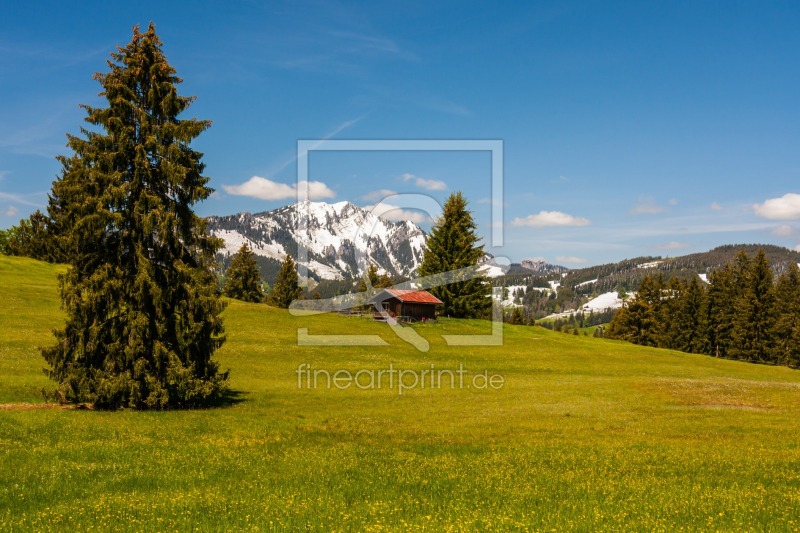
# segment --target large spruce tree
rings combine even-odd
[[[291,255],[287,254],[285,259],[282,264],[278,274],[272,291],[269,296],[267,301],[271,305],[282,308],[288,308],[292,301],[299,298],[303,291],[299,286],[296,265]]]
[[[231,262],[226,272],[226,280],[223,288],[223,292],[226,296],[248,302],[258,303],[264,301],[264,294],[262,289],[263,281],[252,251],[245,243],[236,254],[231,258]]]
[[[65,328],[56,332],[57,344],[41,350],[62,397],[70,401],[90,402],[99,408],[158,408],[194,406],[219,396],[226,387],[227,374],[220,372],[211,355],[224,341],[220,316],[223,306],[216,293],[216,281],[211,269],[220,241],[207,235],[203,221],[192,211],[192,205],[210,196],[200,153],[191,149],[189,143],[211,124],[207,121],[177,118],[191,105],[193,98],[179,95],[176,87],[181,81],[166,59],[152,23],[145,33],[134,27],[132,41],[111,55],[108,72],[95,74],[108,107],[83,106],[91,128],[82,129],[83,136],[67,136],[73,155],[59,158],[63,167],[61,177],[54,183],[49,212],[72,268],[61,278],[61,297],[67,316]]]
[[[475,231],[477,227],[467,206],[467,201],[459,191],[449,196],[444,205],[442,217],[434,224],[419,271],[420,276],[431,276],[477,265],[484,255],[483,246],[478,244],[480,240]],[[472,278],[432,287],[429,291],[444,303],[442,313],[446,316],[461,318],[487,317],[491,310],[490,285],[488,280],[483,274]]]

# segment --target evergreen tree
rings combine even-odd
[[[6,230],[0,230],[0,254],[11,255],[8,245],[10,240],[13,239],[16,233],[16,227],[13,227]]]
[[[28,219],[20,220],[19,225],[8,231],[5,246],[6,252],[10,255],[28,257],[42,261],[61,263],[68,261],[58,241],[51,228],[51,220],[37,209]]]
[[[708,341],[708,349],[711,355],[718,357],[728,357],[732,340],[732,332],[734,316],[734,304],[738,299],[740,291],[735,281],[736,279],[733,269],[729,263],[723,267],[712,271],[708,277],[709,284],[707,309]]]
[[[678,340],[677,338],[680,334],[676,326],[676,319],[680,311],[681,304],[685,287],[680,278],[676,277],[671,277],[664,288],[664,295],[660,304],[655,312],[657,324],[656,334],[658,341],[657,346],[665,348],[677,349]]]
[[[627,290],[624,286],[619,286],[617,290],[617,294],[618,298],[622,301],[624,307],[627,303],[630,296]]]
[[[743,289],[736,303],[733,324],[731,355],[736,358],[752,362],[766,362],[771,361],[772,343],[772,333],[774,325],[774,301],[773,274],[763,250],[759,250],[752,262],[748,262],[749,268],[740,278],[743,284]]]
[[[800,367],[800,269],[795,262],[791,262],[786,273],[780,277],[776,286],[776,319],[772,334],[774,341],[774,360],[792,367]]]
[[[247,302],[257,303],[264,301],[264,294],[262,290],[263,282],[260,272],[254,258],[254,254],[245,243],[236,254],[231,258],[231,262],[226,274],[226,280],[223,289],[223,295]]]
[[[505,315],[507,323],[511,325],[523,325],[527,323],[525,318],[520,307],[515,306],[511,312]]]
[[[657,324],[657,320],[650,304],[636,297],[627,307],[620,308],[614,316],[605,334],[608,338],[624,340],[637,344],[648,346],[656,346],[659,340],[654,333]]]
[[[652,310],[654,320],[651,334],[656,340],[657,345],[665,346],[669,344],[667,337],[669,331],[665,326],[669,318],[666,308],[667,308],[666,301],[669,297],[669,293],[665,289],[664,279],[662,273],[656,274],[649,274],[643,278],[639,285],[636,295],[636,299],[645,304]]]
[[[663,304],[665,287],[663,275],[659,273],[657,274],[649,274],[642,279],[636,294],[636,298],[649,304],[654,310]]]
[[[276,307],[284,308],[288,308],[292,301],[299,298],[303,291],[299,286],[296,265],[292,257],[288,253],[282,264],[271,293],[268,298],[268,303]]]
[[[684,284],[680,296],[676,301],[676,312],[670,328],[674,334],[672,348],[690,353],[706,353],[708,349],[707,312],[706,294],[697,276],[693,276],[689,282]]]
[[[419,271],[420,276],[431,276],[477,265],[484,254],[482,245],[478,245],[479,239],[475,231],[477,227],[467,207],[467,201],[459,191],[450,195],[445,203],[442,216],[433,227]],[[491,307],[491,288],[488,278],[482,274],[471,279],[459,280],[431,288],[430,292],[443,302],[442,315],[458,318],[488,317]]]
[[[393,286],[392,280],[387,275],[378,273],[378,269],[374,264],[370,264],[367,271],[367,276],[373,289],[379,289]],[[367,284],[363,277],[360,280],[356,290],[360,293],[367,291]]]
[[[200,154],[190,148],[190,144],[211,122],[177,117],[189,107],[194,98],[178,95],[176,85],[181,82],[161,51],[161,43],[152,24],[144,34],[135,26],[131,43],[111,54],[109,72],[95,74],[109,107],[82,106],[93,129],[82,129],[83,137],[67,136],[73,155],[59,158],[63,168],[51,194],[50,217],[72,266],[61,278],[60,291],[67,317],[65,328],[56,332],[57,344],[41,351],[50,368],[49,376],[59,384],[58,395],[69,401],[92,402],[98,408],[156,408],[193,406],[220,396],[226,387],[227,373],[220,373],[212,355],[224,341],[220,312],[224,308],[216,293],[216,281],[211,269],[215,253],[221,242],[207,235],[204,222],[190,207],[210,195]]]
[[[738,287],[741,292],[745,287],[747,285],[750,274],[752,264],[750,259],[746,252],[742,250],[737,253],[732,264],[732,268],[734,280],[734,284]]]
[[[378,269],[374,264],[370,264],[366,273],[371,288],[369,290],[365,278],[361,277],[357,286],[356,291],[359,296],[357,296],[362,303],[361,309],[365,311],[374,310],[374,306],[369,303],[370,298],[381,289],[393,286],[392,280],[384,274],[378,274]]]

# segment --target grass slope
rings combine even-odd
[[[0,256],[0,438],[0,530],[265,530],[269,529],[370,530],[556,529],[563,530],[797,530],[800,526],[800,373],[786,369],[745,364],[524,327],[507,327],[503,347],[446,347],[440,334],[488,332],[485,322],[453,321],[419,325],[416,330],[431,341],[431,351],[423,354],[399,339],[383,324],[334,316],[296,317],[266,306],[232,302],[225,313],[229,339],[218,355],[242,401],[229,407],[191,412],[103,412],[26,408],[20,403],[41,401],[37,391],[47,384],[37,346],[51,342],[50,330],[60,324],[55,266]],[[295,370],[304,362],[318,369],[415,369],[465,369],[504,376],[502,390],[451,389],[379,390],[298,388]],[[380,334],[389,347],[303,347],[296,344],[296,331],[303,326],[311,333]]]

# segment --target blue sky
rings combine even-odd
[[[800,5],[795,2],[556,2],[504,3],[432,2],[373,3],[301,2],[197,2],[163,6],[158,2],[72,2],[4,3],[0,31],[0,227],[8,227],[46,203],[46,193],[60,170],[54,156],[66,153],[65,133],[78,133],[84,116],[77,104],[99,104],[93,72],[105,71],[108,52],[130,40],[132,25],[155,22],[169,60],[184,79],[180,92],[198,97],[187,115],[214,121],[212,127],[195,141],[217,194],[196,208],[201,215],[270,210],[289,203],[297,175],[295,156],[298,139],[500,139],[504,148],[503,247],[488,250],[516,261],[533,256],[574,267],[644,255],[679,256],[727,243],[756,242],[800,246],[800,108]],[[310,157],[309,178],[319,199],[370,205],[385,192],[426,193],[441,202],[455,189],[466,194],[487,245],[491,245],[490,157],[484,152],[319,152]]]

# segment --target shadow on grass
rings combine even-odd
[[[49,409],[106,411],[110,412],[124,410],[153,411],[167,411],[200,410],[223,408],[231,407],[247,401],[248,393],[235,389],[228,388],[223,391],[219,397],[189,404],[172,405],[161,408],[152,408],[142,407],[136,408],[117,406],[99,406],[95,404],[84,402],[70,402],[59,390],[51,391],[42,388],[42,393],[44,397],[44,403],[16,403],[0,404],[0,410]]]
[[[247,400],[248,393],[234,389],[227,389],[222,393],[220,397],[208,401],[197,407],[200,409],[223,408],[232,407],[249,400]]]

